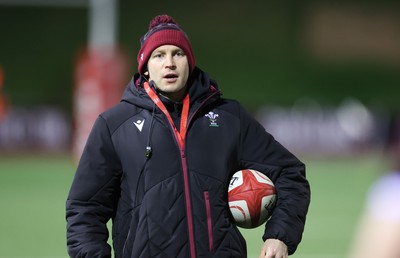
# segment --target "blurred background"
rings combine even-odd
[[[371,183],[382,174],[391,169],[393,161],[393,151],[400,143],[400,2],[392,0],[309,1],[193,1],[169,1],[87,0],[0,0],[0,205],[0,257],[66,257],[64,206],[77,161],[93,122],[99,113],[118,102],[123,90],[137,69],[136,56],[140,47],[139,39],[147,30],[149,22],[155,15],[168,13],[181,25],[190,38],[198,66],[216,79],[225,97],[237,99],[282,143],[306,163],[312,190],[312,201],[303,241],[294,257],[346,257],[352,242],[352,237],[363,209],[365,196]],[[261,243],[261,229],[243,230],[249,245],[249,257],[257,257]]]

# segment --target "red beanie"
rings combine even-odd
[[[146,71],[144,70],[152,52],[160,46],[165,45],[173,45],[178,47],[182,49],[187,57],[190,71],[192,72],[195,66],[195,60],[192,49],[191,45],[187,36],[180,26],[173,20],[173,18],[167,15],[159,15],[154,18],[150,23],[148,32],[140,39],[141,47],[138,54],[137,58],[138,64],[138,71],[141,75]]]

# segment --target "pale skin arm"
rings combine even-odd
[[[349,258],[371,258],[382,257],[389,258],[400,257],[400,247],[399,243],[400,235],[400,221],[388,221],[371,216],[365,215],[362,219],[355,237],[354,242],[349,255]]]
[[[288,256],[288,249],[285,243],[277,239],[267,239],[262,246],[259,258],[287,258]]]
[[[367,197],[367,203],[353,237],[353,241],[349,251],[348,258],[374,258],[378,257],[387,258],[396,258],[400,257],[400,201],[400,191],[398,186],[400,185],[400,172],[391,172],[377,181],[371,187]]]

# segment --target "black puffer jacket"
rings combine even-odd
[[[80,161],[68,198],[66,207],[68,251],[71,257],[111,257],[111,247],[107,244],[108,234],[106,224],[109,219],[113,220],[112,234],[115,257],[169,257],[173,258],[216,257],[246,257],[246,244],[237,227],[231,222],[227,200],[227,190],[230,177],[239,169],[250,168],[262,171],[276,184],[278,199],[272,218],[267,222],[264,238],[278,238],[289,246],[289,253],[293,253],[301,239],[310,198],[309,186],[305,176],[305,166],[270,135],[244,110],[238,102],[222,99],[215,83],[211,81],[205,73],[196,68],[191,78],[189,92],[191,102],[185,148],[180,149],[167,118],[154,104],[143,89],[137,75],[129,84],[120,103],[99,116],[92,130]],[[152,148],[151,156],[145,157],[147,145]]]

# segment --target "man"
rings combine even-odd
[[[106,223],[111,218],[113,222],[112,238],[115,257],[246,257],[246,243],[230,216],[227,200],[228,184],[233,173],[241,169],[250,168],[263,172],[275,183],[278,199],[271,219],[267,222],[260,257],[284,257],[295,252],[302,236],[310,198],[309,186],[305,176],[305,166],[269,134],[235,101],[223,99],[216,83],[197,67],[190,43],[182,28],[168,15],[160,15],[151,20],[148,32],[141,38],[141,48],[138,54],[138,72],[128,86],[120,103],[99,116],[94,125],[79,163],[67,202],[67,237],[68,251],[71,257],[111,257],[111,247],[107,244],[108,234]]]

